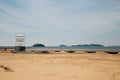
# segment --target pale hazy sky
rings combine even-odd
[[[15,45],[15,35],[20,34],[24,34],[26,37],[26,45],[31,45],[35,43],[42,43],[46,45],[51,46],[62,44],[70,45],[75,44],[84,44],[97,43],[107,45],[120,45],[120,0],[0,0],[0,45]]]

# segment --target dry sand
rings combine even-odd
[[[52,51],[51,54],[33,54],[15,53],[13,54],[9,52],[1,52],[0,55],[0,65],[1,65],[10,69],[12,70],[10,71],[5,69],[1,67],[0,68],[0,80],[120,80],[120,54],[108,54],[103,52],[91,53],[86,53],[81,51],[77,51],[74,53],[67,53],[63,51],[59,52],[56,51],[56,54],[52,54]],[[60,54],[57,54],[58,53]]]

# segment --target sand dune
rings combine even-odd
[[[49,53],[47,54],[42,54],[34,53],[30,54],[18,53],[11,54],[13,53],[1,52],[0,55],[0,65],[7,67],[14,71],[6,71],[4,68],[0,67],[0,80],[120,80],[120,54],[109,54],[105,52],[88,53],[81,51],[77,51],[73,53],[68,53],[64,51],[49,51]],[[52,54],[53,53],[55,54]]]

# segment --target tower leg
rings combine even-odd
[[[15,51],[18,51],[16,52],[21,51],[25,51],[26,50],[25,46],[17,46],[15,47]]]

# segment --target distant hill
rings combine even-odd
[[[62,44],[57,46],[46,46],[43,44],[35,44],[31,47],[37,47],[37,48],[41,47],[54,48],[52,47],[57,48],[55,47],[63,48],[76,49],[120,49],[120,46],[105,46],[101,44],[82,44],[72,45],[70,46]]]
[[[45,45],[43,44],[35,44],[31,47],[45,47]]]
[[[69,47],[66,45],[61,44],[61,45],[58,46],[60,47]]]
[[[107,46],[107,48],[112,49],[110,48],[120,49],[120,46]]]
[[[85,44],[83,45],[73,45],[70,47],[76,47],[89,48],[95,48],[93,47],[98,48],[104,48],[106,46],[99,44]]]

